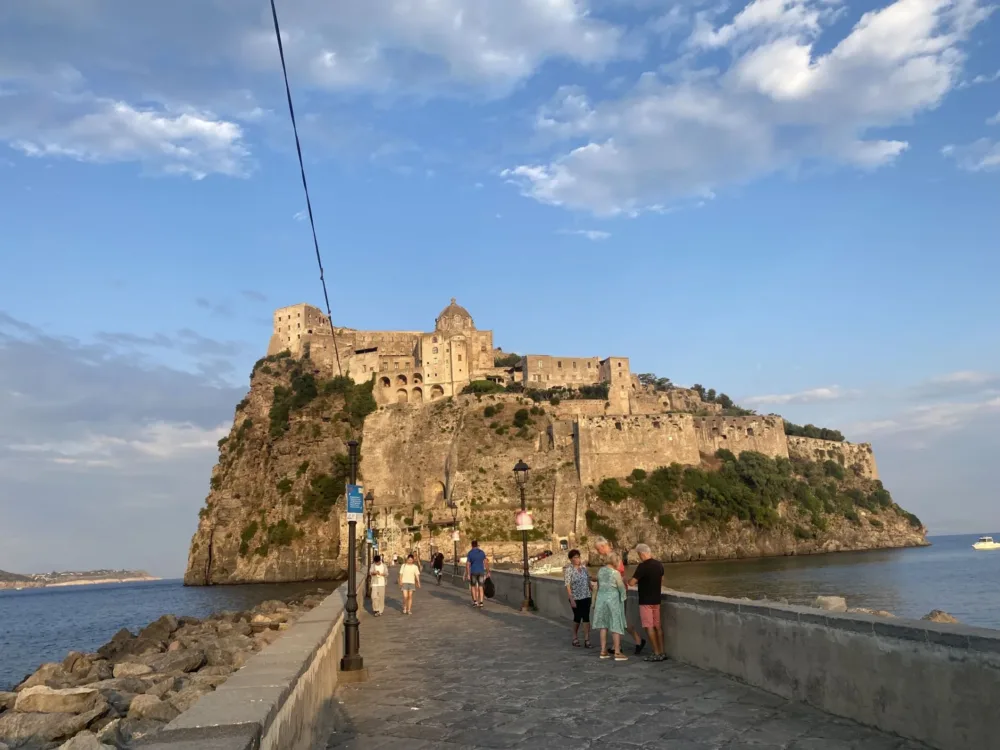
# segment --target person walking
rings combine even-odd
[[[591,584],[590,576],[582,561],[580,550],[573,549],[568,554],[570,564],[564,569],[564,580],[570,604],[573,611],[572,646],[580,648],[579,631],[582,624],[584,639],[584,648],[590,648],[590,613],[592,601]]]
[[[383,563],[380,555],[375,555],[370,573],[371,577],[371,597],[373,614],[377,617],[382,615],[384,611],[386,586],[389,572],[387,566]]]
[[[472,540],[470,550],[467,555],[465,579],[470,582],[473,607],[483,608],[484,593],[483,586],[486,578],[490,577],[490,566],[486,553],[479,546],[477,540]]]
[[[627,595],[627,589],[618,570],[621,560],[617,553],[612,552],[605,559],[604,564],[598,572],[598,587],[591,627],[599,630],[601,647],[600,659],[612,658],[607,649],[607,634],[611,631],[614,651],[613,656],[616,661],[625,661],[629,658],[621,652],[621,637],[626,628],[623,604]]]
[[[398,582],[402,590],[403,608],[403,614],[407,615],[412,614],[413,594],[415,590],[420,588],[420,571],[419,567],[415,562],[415,558],[413,554],[407,556],[406,561],[400,568],[398,578]]]
[[[634,654],[639,656],[646,644],[646,641],[628,621],[628,600],[627,596],[623,602],[623,611],[625,619],[626,629],[633,639],[635,644]],[[604,558],[613,553],[611,545],[604,537],[598,537],[595,541],[595,549],[600,557]],[[617,569],[624,583],[626,574],[624,562],[619,558]]]
[[[646,631],[652,643],[653,654],[646,657],[645,661],[659,662],[666,659],[661,619],[661,593],[664,570],[662,563],[654,559],[650,547],[645,544],[640,544],[635,548],[641,560],[628,584],[638,588],[638,601],[641,624]]]
[[[433,572],[439,585],[441,584],[443,567],[444,565],[444,557],[443,553],[438,551],[433,558],[432,564]]]

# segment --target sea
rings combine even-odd
[[[886,610],[899,617],[918,618],[935,609],[945,610],[964,624],[1000,629],[1000,551],[976,551],[971,548],[978,536],[930,536],[931,547],[699,563],[667,564],[664,585],[676,590],[738,598],[786,600],[794,604],[809,604],[819,595],[845,596],[849,606]],[[202,617],[221,610],[246,610],[265,600],[286,597],[322,585],[314,583],[184,588],[180,581],[168,581],[0,591],[0,690],[8,689],[45,662],[62,660],[70,650],[92,651],[105,643],[123,626],[136,631],[166,613]]]
[[[16,590],[0,590],[0,691],[8,690],[43,663],[62,660],[69,651],[92,652],[104,644],[119,630],[124,627],[136,632],[165,613],[203,618],[218,611],[237,611],[249,609],[266,600],[290,597],[302,592],[322,589],[332,591],[338,584],[334,582],[198,587],[184,587],[179,579],[129,583],[101,584]]]

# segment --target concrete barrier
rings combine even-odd
[[[339,663],[343,653],[343,629],[347,589],[345,584],[303,616],[272,644],[254,656],[215,691],[202,697],[197,703],[139,746],[169,750],[310,750],[324,745],[331,729],[324,721],[340,676]],[[358,573],[358,606],[362,607],[366,570],[362,567]]]
[[[834,714],[945,750],[1000,747],[1000,719],[994,705],[1000,700],[1000,630],[862,615],[832,613],[813,608],[738,600],[668,591],[661,598],[667,654],[675,660],[722,673],[786,698],[802,701]],[[562,580],[532,576],[533,597],[540,616],[568,621],[572,614]],[[522,601],[523,579],[520,574],[497,570],[493,575],[497,600],[518,607]],[[462,575],[453,576],[446,565],[445,580],[463,586]]]

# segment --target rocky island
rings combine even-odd
[[[31,574],[15,574],[0,570],[0,589],[14,589],[52,587],[98,584],[152,581],[161,580],[143,571],[104,569],[79,572],[74,571]]]
[[[847,442],[837,430],[790,424],[779,416],[740,408],[725,394],[697,385],[683,389],[662,376],[632,373],[629,358],[509,354],[494,347],[492,332],[477,329],[470,314],[454,300],[438,314],[433,331],[364,331],[334,326],[316,307],[297,305],[276,310],[268,354],[252,368],[249,394],[237,405],[232,432],[219,442],[220,456],[190,549],[185,581],[189,585],[327,579],[344,569],[346,527],[341,506],[347,474],[346,442],[361,442],[360,477],[368,494],[371,525],[384,554],[450,549],[456,530],[462,547],[476,537],[493,556],[520,555],[520,533],[514,530],[514,512],[521,507],[511,468],[522,457],[532,468],[525,495],[535,523],[529,535],[532,552],[584,545],[600,534],[623,550],[645,540],[662,559],[675,561],[803,554],[926,545],[926,531],[917,517],[898,506],[880,480],[872,446]]]

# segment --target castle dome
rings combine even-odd
[[[450,304],[441,311],[435,322],[435,330],[444,331],[451,331],[474,330],[475,326],[471,314],[463,307],[458,305],[455,298],[451,298]]]

